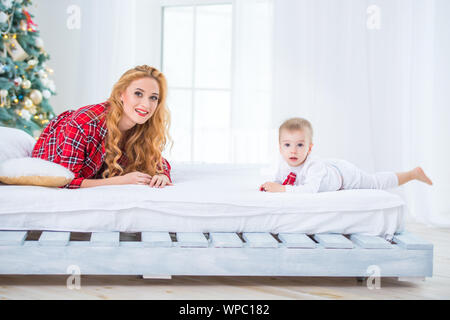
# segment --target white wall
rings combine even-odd
[[[56,83],[57,95],[52,97],[50,102],[57,114],[69,109],[75,109],[85,105],[101,102],[106,100],[109,96],[112,86],[126,70],[140,64],[147,64],[160,68],[160,63],[161,23],[159,1],[155,0],[43,0],[35,0],[29,11],[33,14],[44,43],[44,47],[51,57],[48,64],[55,72],[52,78]],[[67,22],[71,15],[66,11],[70,5],[79,6],[81,14],[81,22],[80,29],[68,29]]]
[[[370,171],[405,170],[416,165],[423,165],[436,184],[432,188],[414,183],[406,190],[410,196],[408,202],[413,211],[426,218],[442,215],[446,218],[450,217],[450,204],[448,198],[450,191],[450,152],[448,147],[450,111],[450,59],[450,0],[374,0],[369,2],[349,0],[274,0],[273,102],[271,113],[271,129],[275,130],[284,119],[294,116],[303,116],[311,119],[316,129],[315,150],[322,156],[345,158]],[[145,63],[160,68],[161,25],[160,0],[35,0],[31,10],[51,58],[48,65],[55,70],[54,77],[58,94],[50,100],[57,113],[106,100],[113,84],[124,71],[136,65]],[[377,4],[382,10],[381,29],[369,31],[366,26],[366,10],[369,4]],[[66,25],[69,14],[65,13],[69,5],[78,5],[81,10],[81,29],[69,30]]]
[[[435,151],[433,157],[433,165],[435,168],[435,182],[440,186],[433,195],[434,211],[443,213],[450,218],[450,202],[449,198],[450,192],[450,150],[449,146],[450,136],[450,46],[450,22],[449,18],[450,12],[450,1],[446,0],[435,0],[435,20],[434,55],[434,103],[429,108],[433,115],[433,139],[428,143],[432,144],[432,149]]]
[[[277,127],[286,118],[296,116],[305,117],[311,120],[315,129],[315,151],[321,156],[344,158],[369,171],[405,171],[421,165],[430,176],[435,184],[431,187],[414,181],[398,189],[399,193],[403,193],[414,216],[422,221],[445,225],[450,225],[450,152],[448,147],[450,135],[450,63],[448,58],[450,54],[450,0],[373,0],[369,2],[348,0],[285,0],[274,2],[274,83],[275,101],[272,111],[273,127]],[[369,5],[377,5],[381,18],[379,28],[369,28],[367,22]]]

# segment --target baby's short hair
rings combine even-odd
[[[282,123],[279,129],[279,138],[280,138],[282,130],[286,130],[290,131],[299,130],[306,131],[308,136],[309,136],[311,142],[312,142],[313,134],[313,129],[311,123],[307,120],[303,118],[291,118]]]

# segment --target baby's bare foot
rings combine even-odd
[[[428,184],[430,185],[434,184],[432,182],[424,172],[422,168],[420,167],[416,167],[418,168],[413,169],[414,178],[418,180]]]

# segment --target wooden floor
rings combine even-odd
[[[434,277],[418,282],[400,282],[393,278],[383,278],[379,289],[368,289],[366,282],[359,282],[354,278],[292,277],[174,277],[170,280],[145,280],[135,276],[81,276],[81,289],[68,289],[66,284],[68,276],[0,276],[0,299],[155,299],[214,299],[268,299],[272,300],[281,299],[450,299],[450,229],[442,229],[416,224],[407,224],[407,230],[418,235],[434,244]]]

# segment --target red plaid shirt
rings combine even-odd
[[[107,101],[96,105],[91,105],[83,107],[75,111],[71,110],[63,113],[49,123],[40,136],[33,150],[32,157],[40,158],[60,164],[72,171],[75,176],[74,180],[64,187],[69,188],[79,188],[84,179],[94,178],[101,169],[104,162],[105,154],[105,140],[107,133],[107,129],[105,121],[106,111],[109,105]],[[163,159],[163,169],[164,173],[171,182],[170,173],[171,167],[167,160]],[[122,167],[126,166],[126,156],[124,155],[119,159],[119,163]]]
[[[296,173],[292,172],[290,172],[288,176],[284,182],[283,181],[283,185],[292,185],[292,187],[295,183],[296,179],[297,176]]]

